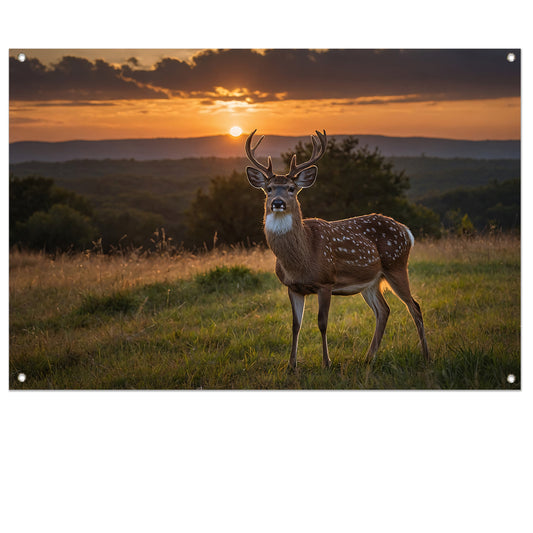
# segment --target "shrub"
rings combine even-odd
[[[22,242],[31,248],[38,249],[45,249],[49,251],[64,250],[71,248],[82,249],[90,245],[95,238],[97,233],[89,218],[71,207],[61,204],[54,204],[48,212],[40,211],[34,212],[26,222],[17,224],[17,232],[21,237]]]
[[[39,242],[35,241],[36,232],[32,231],[32,245],[25,240],[28,236],[25,225],[34,214],[40,213],[29,226],[33,226],[42,220],[42,213],[48,213],[54,205],[60,204],[90,218],[92,214],[92,206],[86,198],[60,187],[55,186],[53,179],[34,176],[19,178],[10,175],[9,186],[9,209],[10,231],[10,245],[17,244],[29,245],[34,248],[42,248],[46,245],[45,241]],[[50,224],[49,218],[45,223]],[[55,216],[59,216],[56,211]]]
[[[252,290],[258,288],[262,283],[262,276],[254,272],[247,267],[243,266],[221,267],[218,266],[213,269],[205,273],[199,274],[195,277],[195,281],[201,289],[207,292],[232,292],[236,290],[242,291],[247,290]]]

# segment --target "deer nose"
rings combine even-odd
[[[282,211],[286,209],[286,203],[281,199],[277,198],[272,201],[271,206],[272,210],[275,211]]]

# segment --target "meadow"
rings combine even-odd
[[[332,367],[322,369],[320,335],[316,325],[317,305],[316,296],[308,296],[300,340],[297,372],[287,371],[291,332],[291,312],[287,294],[273,273],[275,260],[270,250],[261,247],[206,250],[202,253],[153,254],[148,256],[131,253],[104,255],[93,252],[48,256],[44,254],[15,251],[10,252],[10,333],[9,380],[11,389],[465,389],[520,389],[520,239],[515,236],[498,234],[493,236],[417,241],[412,251],[409,269],[413,293],[422,307],[432,359],[428,364],[422,359],[415,327],[404,305],[389,291],[385,295],[392,311],[376,361],[367,365],[363,358],[374,331],[374,315],[360,296],[332,298],[328,334]]]

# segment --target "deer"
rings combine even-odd
[[[416,326],[423,355],[426,361],[430,360],[421,309],[411,294],[408,272],[408,258],[415,239],[407,226],[385,215],[374,213],[340,220],[328,221],[318,218],[303,218],[298,196],[303,189],[311,187],[316,181],[318,170],[316,164],[325,154],[327,147],[326,132],[315,131],[316,135],[311,135],[312,153],[309,160],[297,164],[296,153],[292,156],[287,174],[274,174],[272,160],[269,154],[266,166],[256,159],[255,153],[264,136],[252,147],[252,140],[257,129],[249,134],[245,144],[245,152],[252,166],[246,166],[246,175],[251,186],[263,190],[265,197],[263,225],[267,244],[276,257],[275,273],[282,284],[287,287],[292,311],[292,342],[288,369],[296,370],[298,342],[303,317],[306,296],[316,294],[318,298],[318,326],[322,340],[322,366],[328,368],[331,364],[328,347],[327,332],[331,296],[360,294],[374,313],[376,322],[373,337],[365,356],[366,364],[373,361],[382,339],[390,312],[389,307],[383,295],[385,288],[390,288],[406,306]]]

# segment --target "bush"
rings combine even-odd
[[[44,249],[49,251],[64,250],[71,248],[82,249],[90,245],[97,235],[97,231],[87,216],[66,205],[60,204],[54,204],[48,212],[40,211],[34,212],[25,223],[19,223],[17,232],[21,237],[22,242],[31,248],[38,249]]]
[[[33,176],[21,179],[10,175],[9,192],[10,245],[17,244],[29,245],[24,235],[19,232],[24,229],[25,225],[34,214],[42,213],[36,217],[37,222],[44,213],[48,213],[54,205],[62,204],[89,218],[92,216],[92,207],[87,199],[70,191],[55,186],[52,179]],[[47,243],[43,242],[39,243],[32,239],[31,247],[42,248]],[[38,228],[34,227],[31,236],[36,237]],[[50,223],[49,219],[45,222]]]
[[[150,238],[154,233],[163,223],[163,218],[158,214],[137,209],[131,208],[104,208],[97,211],[95,218],[103,243],[103,245],[106,250],[111,246],[135,247],[136,248],[142,246],[147,247],[151,246]]]
[[[252,271],[247,267],[243,266],[221,267],[217,267],[205,273],[199,274],[195,277],[195,281],[202,290],[206,292],[222,292],[231,293],[235,291],[241,291],[257,289],[262,283],[262,276]]]
[[[430,209],[422,205],[413,203],[404,198],[399,198],[385,214],[408,226],[415,237],[434,237],[438,238],[442,236],[441,225],[441,221],[439,215]]]

